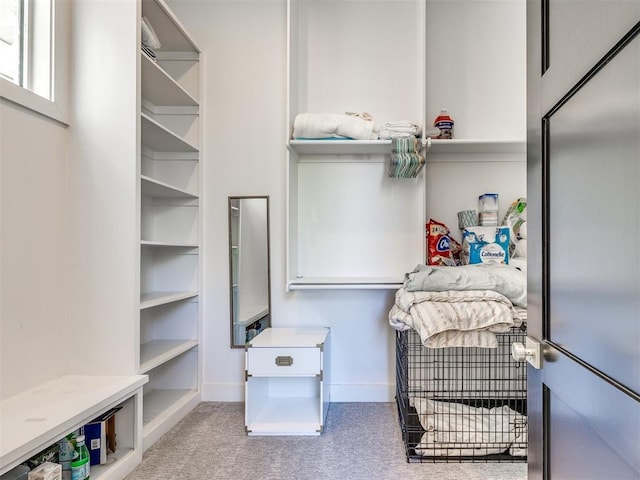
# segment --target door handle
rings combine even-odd
[[[542,369],[542,356],[541,354],[542,350],[540,342],[528,336],[527,336],[523,345],[521,342],[514,342],[511,347],[511,354],[514,360],[521,362],[526,361],[537,369]]]

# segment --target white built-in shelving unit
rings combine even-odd
[[[288,155],[287,274],[287,289],[358,288],[396,288],[402,281],[402,273],[408,265],[420,264],[424,258],[424,175],[409,179],[390,178],[386,175],[391,144],[390,140],[298,140],[287,138]],[[378,125],[394,120],[407,120],[421,124],[424,117],[424,27],[425,5],[423,0],[377,2],[288,0],[288,80],[287,133],[289,137],[296,114],[307,112],[324,113],[367,112],[372,114]],[[372,32],[385,32],[384,41],[375,42]]]
[[[16,466],[49,447],[112,408],[119,407],[116,418],[117,451],[109,454],[106,465],[91,465],[91,479],[102,480],[123,478],[142,460],[141,419],[142,389],[147,377],[143,375],[113,376],[87,375],[66,375],[23,392],[0,402],[0,416],[2,423],[0,430],[0,477]]]
[[[513,21],[524,9],[524,2],[514,1],[507,5],[473,1],[443,2],[428,0],[395,0],[367,2],[360,0],[288,0],[287,186],[287,290],[310,289],[396,289],[402,284],[403,274],[425,260],[425,224],[431,215],[443,215],[453,229],[456,210],[477,208],[477,195],[491,191],[503,192],[507,206],[514,192],[525,192],[524,38],[518,37],[523,25]],[[298,113],[341,113],[348,112],[370,112],[377,127],[391,121],[408,120],[424,127],[421,139],[427,167],[414,179],[388,178],[387,171],[391,148],[390,140],[292,140],[293,121]],[[424,133],[442,107],[448,109],[456,121],[454,140],[427,139]],[[385,32],[384,41],[373,41],[372,32]],[[484,172],[496,172],[489,179]]]
[[[139,157],[140,205],[140,233],[139,372],[149,375],[149,382],[144,391],[143,403],[144,449],[148,448],[201,400],[200,289],[201,263],[200,240],[201,222],[200,153],[200,50],[177,18],[163,0],[142,0],[141,17],[146,18],[158,36],[161,46],[156,51],[155,60],[140,50],[140,153]]]

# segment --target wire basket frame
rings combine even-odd
[[[526,330],[525,326],[512,328],[509,332],[496,334],[498,348],[452,347],[435,349],[424,347],[418,334],[414,330],[396,331],[396,398],[400,424],[408,462],[527,462],[526,363],[513,361],[510,352],[512,342],[525,342]]]

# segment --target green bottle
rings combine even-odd
[[[85,439],[84,435],[79,435],[76,439],[76,444],[75,453],[71,463],[71,480],[90,480],[90,461],[89,452],[85,444]]]

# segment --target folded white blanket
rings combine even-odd
[[[495,333],[507,332],[515,323],[519,315],[509,300],[502,294],[489,290],[477,291],[409,292],[402,288],[396,292],[395,302],[389,313],[389,323],[395,329],[403,331],[412,328],[419,334],[423,345],[432,348],[455,347],[470,347],[497,348]],[[457,267],[446,267],[452,269]]]
[[[441,267],[437,266],[417,265],[414,270],[405,276],[404,288],[408,291],[485,290],[490,290],[500,293],[505,296],[515,305],[526,308],[527,304],[527,296],[526,273],[508,265],[498,264],[476,264],[452,267],[446,266]]]
[[[293,138],[298,139],[317,139],[340,138],[348,138],[358,140],[370,140],[377,139],[378,135],[374,131],[374,120],[370,115],[365,113],[361,114],[348,113],[344,114],[322,113],[301,113],[296,116],[294,120],[293,131]]]
[[[378,129],[378,133],[379,137],[384,139],[401,138],[413,136],[415,137],[420,135],[421,131],[421,127],[408,121],[396,121],[394,122],[388,122]]]
[[[416,454],[425,456],[468,456],[498,454],[509,450],[518,455],[526,455],[527,439],[527,417],[506,406],[491,408],[473,407],[458,403],[437,401],[417,397],[410,399],[410,403],[416,410],[425,433],[415,448]]]

